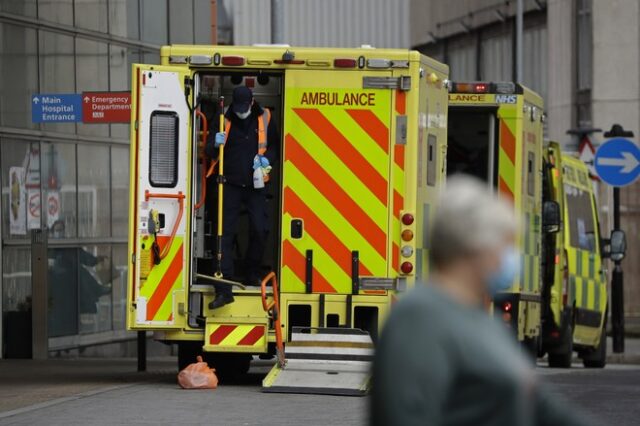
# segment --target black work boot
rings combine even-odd
[[[229,293],[221,293],[216,295],[215,299],[211,302],[208,304],[209,309],[217,309],[226,305],[234,302],[234,297]]]

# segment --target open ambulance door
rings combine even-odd
[[[185,77],[189,76],[189,70],[171,66],[137,65],[133,67],[132,115],[131,180],[129,243],[130,263],[128,293],[128,328],[133,329],[179,329],[185,326],[186,297],[189,275],[189,224],[191,196],[189,183],[191,153],[188,97],[185,93]]]

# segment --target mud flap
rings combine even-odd
[[[278,393],[313,394],[364,396],[369,392],[371,363],[373,356],[373,343],[367,331],[356,329],[332,328],[294,328],[291,340],[285,348],[286,363],[283,368],[277,363],[263,381],[263,391]]]

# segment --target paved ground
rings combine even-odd
[[[149,361],[149,373],[135,373],[135,360],[101,360],[95,359],[35,361],[25,360],[0,360],[0,425],[81,425],[164,424],[251,425],[366,425],[366,398],[295,395],[264,394],[260,392],[260,381],[269,368],[267,361],[260,361],[243,380],[224,385],[214,391],[183,391],[176,386],[175,360],[170,358]],[[551,383],[553,391],[572,401],[577,407],[590,413],[604,425],[640,425],[640,365],[612,364],[603,370],[587,370],[577,364],[570,370],[548,369],[540,362],[537,371],[542,380]],[[636,341],[629,344],[628,349],[636,348]],[[631,352],[625,356],[628,361],[634,356]]]
[[[640,424],[640,365],[608,365],[604,370],[583,369],[581,364],[575,364],[571,370],[562,370],[539,367],[537,371],[543,380],[551,384],[551,391],[571,401],[577,409],[583,410],[589,414],[602,425],[629,426],[636,426]]]
[[[140,375],[128,373],[121,368],[135,369],[135,360],[123,361],[107,365],[114,378],[91,386],[73,379],[59,385],[64,389],[75,386],[83,393],[63,396],[33,405],[2,412],[0,407],[0,425],[112,425],[135,424],[172,425],[176,424],[229,425],[360,425],[365,424],[366,398],[299,395],[264,394],[260,392],[260,382],[270,367],[262,361],[242,380],[221,387],[214,391],[205,390],[187,391],[178,388],[175,373],[167,371],[175,365],[174,360],[151,363],[154,372]],[[43,377],[42,383],[47,390],[40,393],[43,399],[52,394],[55,380]],[[4,379],[0,385],[0,402],[9,393]],[[36,390],[38,384],[33,382],[28,389]],[[13,401],[19,401],[20,397],[14,394]],[[4,363],[14,363],[14,361],[0,361],[0,366]],[[82,360],[77,362],[88,364],[92,362]],[[56,364],[51,369],[59,369]]]

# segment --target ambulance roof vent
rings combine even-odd
[[[292,47],[288,44],[278,44],[260,43],[256,43],[251,46],[256,47],[270,47],[283,48],[287,48]]]

